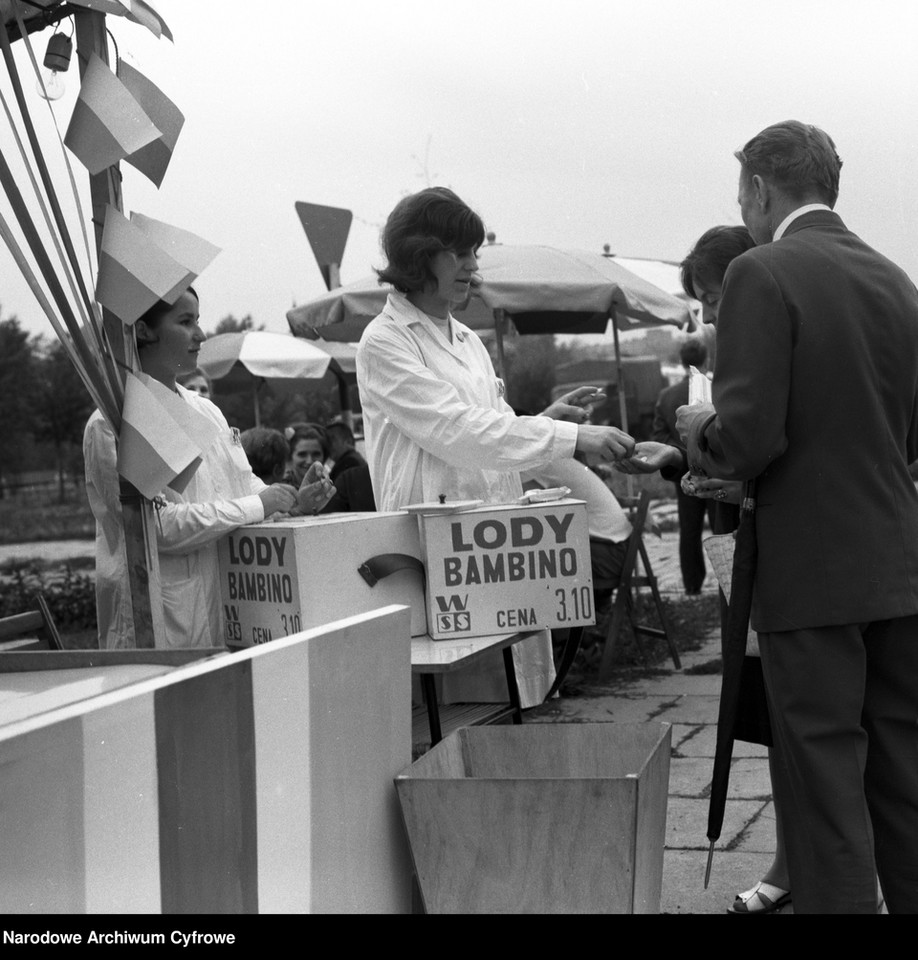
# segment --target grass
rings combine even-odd
[[[63,503],[58,502],[55,494],[44,490],[26,490],[0,499],[0,544],[11,544],[79,539],[93,539],[95,535],[95,523],[83,488],[71,489],[67,492],[68,499]]]
[[[700,649],[707,636],[720,625],[720,601],[717,593],[692,598],[663,596],[662,601],[676,648],[680,654]],[[672,668],[669,648],[664,638],[642,637],[643,652],[627,620],[619,635],[614,664],[615,680],[630,679],[668,673]],[[587,628],[580,650],[561,688],[562,696],[589,696],[592,688],[600,685],[599,668],[602,658],[608,617],[602,617],[595,628]],[[659,627],[658,615],[649,594],[637,593],[635,597],[635,616],[638,622]],[[720,660],[686,672],[720,672]]]

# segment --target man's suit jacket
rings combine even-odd
[[[329,479],[333,482],[345,471],[354,467],[365,465],[366,461],[362,455],[355,449],[352,448],[345,451],[334,464],[329,474]]]
[[[756,523],[759,557],[752,621],[755,630],[767,632],[881,620],[918,613],[918,495],[907,466],[918,457],[918,291],[902,270],[851,233],[834,212],[816,211],[798,217],[779,241],[754,248],[732,261],[726,275],[717,326],[718,361],[712,389],[716,417],[694,416],[688,435],[689,466],[717,477],[743,479],[758,477]]]

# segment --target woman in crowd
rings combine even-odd
[[[328,442],[324,428],[317,424],[302,422],[289,425],[284,432],[290,451],[290,459],[285,481],[298,486],[302,481],[310,467],[316,463],[323,464],[329,455]]]
[[[624,472],[652,472],[658,469],[666,479],[680,480],[684,493],[714,501],[712,527],[715,534],[732,532],[738,527],[742,486],[740,482],[689,476],[685,447],[648,441],[636,445],[633,459],[616,466]],[[723,282],[729,262],[755,245],[746,227],[717,226],[704,233],[681,265],[682,284],[687,294],[701,302],[703,322],[716,326]],[[762,914],[772,912],[791,902],[781,811],[775,805],[776,844],[775,858],[761,880],[751,888],[737,895],[729,911],[741,914]],[[757,657],[747,655],[743,673],[739,716],[735,734],[737,739],[771,746],[771,735],[760,663]],[[773,779],[776,760],[774,748],[769,748],[769,761]],[[721,626],[726,624],[726,604],[721,594]]]
[[[213,395],[212,383],[209,377],[200,369],[195,369],[193,372],[181,374],[176,377],[176,382],[188,390],[208,399],[212,399]]]
[[[511,503],[523,494],[519,471],[546,461],[572,457],[576,450],[608,460],[629,455],[634,441],[616,428],[584,425],[595,388],[583,388],[563,398],[539,416],[516,416],[505,400],[503,383],[495,377],[490,358],[477,334],[454,318],[451,311],[468,300],[477,268],[476,252],[486,238],[482,219],[448,188],[433,187],[402,199],[392,211],[383,230],[382,243],[387,262],[378,279],[394,287],[381,314],[370,323],[361,339],[356,359],[369,466],[376,503],[381,511],[396,510],[413,503],[479,499],[487,503]],[[512,648],[523,707],[541,703],[554,676],[550,637],[547,632]],[[483,666],[444,677],[443,698],[446,702],[507,700],[502,658],[498,653]]]
[[[198,350],[205,337],[200,327],[198,296],[191,287],[172,305],[160,301],[139,319],[134,326],[142,371],[174,392],[217,426],[219,433],[181,495],[166,486],[157,499],[155,529],[157,541],[165,629],[164,644],[170,647],[217,647],[223,644],[216,540],[243,524],[262,521],[269,514],[286,511],[298,504],[313,513],[323,507],[333,491],[329,481],[307,474],[302,485],[265,484],[253,475],[239,441],[238,431],[231,430],[219,409],[207,399],[177,384],[178,375],[194,372]],[[88,498],[96,521],[96,594],[101,648],[135,647],[131,598],[122,520],[115,434],[98,410],[89,419],[83,436]]]

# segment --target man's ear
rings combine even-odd
[[[752,182],[753,195],[756,203],[762,213],[768,212],[773,198],[773,193],[771,187],[768,182],[758,175],[753,175]]]
[[[159,338],[150,328],[145,320],[137,320],[134,325],[135,336],[138,347],[140,347],[158,342]]]

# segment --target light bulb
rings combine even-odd
[[[36,87],[37,91],[44,99],[52,101],[60,99],[65,92],[66,86],[65,79],[59,72],[51,70],[42,70],[42,80],[36,82]]]
[[[62,75],[68,68],[72,52],[72,40],[63,34],[56,33],[50,38],[43,63],[44,68],[41,72],[41,78],[36,85],[39,95],[48,100],[56,100],[63,96],[65,89],[65,81]]]

